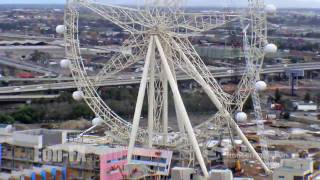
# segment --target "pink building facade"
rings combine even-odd
[[[125,175],[122,171],[124,167],[125,164],[127,164],[127,150],[118,150],[120,151],[110,152],[106,152],[106,154],[100,155],[100,180],[122,180]]]
[[[133,154],[132,163],[137,164],[143,164],[153,171],[158,174],[167,176],[170,172],[170,167],[172,156],[172,151],[162,150],[143,148],[135,148]],[[103,153],[100,157],[100,180],[121,180],[129,174],[123,173],[124,167],[127,163],[127,153],[128,153],[127,149],[116,149]]]

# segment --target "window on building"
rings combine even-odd
[[[146,156],[141,156],[140,160],[145,161],[151,161],[151,158]]]
[[[126,160],[127,158],[127,156],[125,155],[123,156],[118,158],[119,161]]]
[[[165,167],[160,167],[159,166],[158,171],[164,172],[165,171]]]
[[[283,176],[279,176],[278,179],[281,180],[285,180],[285,177]]]
[[[293,180],[303,180],[303,176],[294,176]]]

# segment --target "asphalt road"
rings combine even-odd
[[[49,90],[75,89],[76,88],[75,84],[70,77],[70,82],[64,82],[52,83],[32,85],[16,86],[0,87],[0,94],[20,93],[25,92],[33,92]],[[111,86],[126,85],[139,84],[141,77],[141,73],[129,73],[131,74],[120,75],[115,78],[102,80],[100,83],[95,86]],[[290,64],[286,66],[282,65],[274,65],[266,67],[261,73],[263,74],[267,74],[285,72],[286,69],[296,69],[311,70],[315,70],[320,69],[320,63],[303,63],[299,64]],[[226,70],[212,70],[213,76],[217,78],[220,78],[234,76],[241,76],[244,72],[244,68],[238,70],[231,73]],[[186,75],[178,74],[177,77],[178,80],[190,80],[191,78]],[[35,78],[34,81],[41,80]],[[56,78],[57,82],[61,78]],[[67,79],[62,79],[65,80]]]

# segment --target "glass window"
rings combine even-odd
[[[303,180],[303,176],[294,176],[293,180]]]

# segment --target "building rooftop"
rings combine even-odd
[[[40,135],[53,134],[57,132],[66,132],[70,133],[75,132],[73,133],[82,132],[78,130],[70,130],[54,129],[29,129],[31,130],[16,131],[16,133],[22,133],[32,135]]]
[[[296,173],[301,174],[305,174],[309,172],[310,172],[310,170],[300,169],[291,168],[287,167],[281,167],[274,170],[275,171],[283,172]]]
[[[61,150],[69,152],[78,151],[76,152],[81,152],[87,154],[91,154],[102,155],[108,153],[117,152],[120,150],[126,150],[126,147],[120,147],[122,146],[115,147],[111,147],[106,145],[88,144],[84,144],[74,143],[70,142],[70,143],[59,144],[50,146],[47,147],[47,149],[57,150]]]

